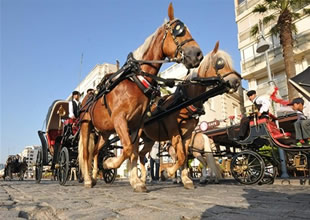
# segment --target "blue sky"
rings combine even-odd
[[[9,154],[15,154],[21,152],[26,145],[40,145],[40,141],[37,135],[37,131],[43,129],[43,124],[49,105],[56,99],[65,99],[79,83],[80,68],[83,79],[95,65],[106,62],[113,63],[118,59],[123,64],[129,52],[133,51],[143,43],[145,39],[157,29],[168,16],[167,9],[170,1],[164,0],[87,0],[1,0],[1,59],[1,94],[0,119],[1,123],[0,132],[0,163],[4,162]],[[240,72],[240,53],[237,45],[237,26],[235,21],[233,1],[229,0],[174,0],[173,4],[175,11],[175,16],[183,21],[190,29],[191,33],[205,54],[212,50],[216,41],[220,40],[220,48],[226,51],[232,56],[236,70]],[[82,53],[84,54],[82,68],[80,62]]]

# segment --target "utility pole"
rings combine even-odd
[[[80,63],[79,80],[78,78],[79,89],[78,87],[79,92],[81,92],[80,89],[81,75],[82,70],[83,58],[83,53],[82,51]]]

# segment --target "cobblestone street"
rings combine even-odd
[[[220,184],[210,184],[203,186],[196,183],[196,190],[186,190],[180,185],[176,185],[171,182],[159,182],[155,184],[147,184],[149,193],[134,193],[128,181],[118,180],[113,185],[108,185],[101,181],[93,189],[87,189],[77,182],[70,182],[65,186],[60,186],[58,182],[45,180],[38,184],[33,181],[0,181],[0,219],[14,219],[18,218],[31,219],[147,219],[260,219],[309,219],[310,213],[310,185],[303,186],[287,185],[256,185],[250,186],[240,185],[233,181],[225,181]]]

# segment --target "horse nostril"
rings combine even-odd
[[[196,56],[199,61],[202,61],[203,57],[203,55],[201,51],[200,50],[197,52],[197,56]]]

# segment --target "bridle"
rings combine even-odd
[[[177,47],[175,51],[174,58],[176,59],[179,53],[181,58],[179,61],[177,58],[177,62],[183,62],[184,56],[184,51],[182,50],[182,46],[183,46],[187,43],[194,40],[193,38],[187,39],[183,41],[180,43],[177,38],[177,37],[184,36],[186,32],[186,27],[183,22],[182,22],[178,19],[176,19],[171,22],[169,20],[165,25],[165,33],[163,37],[162,46],[162,50],[163,52],[164,43],[168,33],[169,31],[171,35],[174,42]],[[173,29],[172,26],[174,24],[176,23],[175,27]]]

